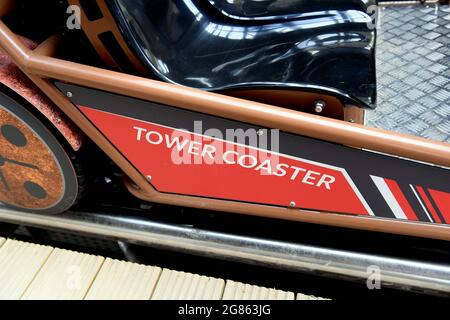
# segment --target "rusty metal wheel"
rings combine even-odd
[[[8,206],[16,209],[40,213],[56,214],[68,209],[75,203],[78,193],[78,184],[76,171],[68,155],[62,146],[48,128],[21,104],[4,94],[0,92],[0,202]]]

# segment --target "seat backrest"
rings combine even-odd
[[[274,19],[290,19],[308,14],[332,10],[355,10],[367,12],[370,6],[376,4],[376,0],[231,0],[200,0],[207,1],[213,6],[227,16],[239,19],[257,19],[261,20]]]
[[[165,81],[207,90],[221,90],[237,87],[249,87],[269,84],[276,87],[302,85],[314,85],[343,91],[369,104],[373,103],[375,98],[374,30],[369,27],[370,18],[366,12],[354,9],[339,10],[333,9],[331,0],[307,0],[316,3],[328,3],[330,7],[325,7],[318,11],[312,11],[313,5],[306,6],[310,11],[307,16],[298,16],[288,19],[270,19],[261,21],[234,19],[220,13],[219,9],[232,1],[226,0],[109,0],[111,9],[117,20],[125,37],[143,62],[160,78]],[[244,5],[253,2],[262,3],[270,13],[277,7],[286,11],[291,3],[300,14],[300,4],[306,2],[299,0],[236,0],[231,8],[238,10]],[[353,0],[335,0],[345,2],[364,2]]]

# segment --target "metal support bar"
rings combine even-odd
[[[214,232],[170,224],[149,221],[141,217],[133,217],[117,214],[111,215],[91,213],[68,213],[57,216],[48,216],[0,209],[0,221],[44,228],[75,232],[118,240],[205,256],[231,260],[241,262],[323,275],[325,274],[335,277],[343,277],[366,281],[371,266],[376,266],[381,272],[381,284],[404,289],[416,289],[444,293],[450,293],[450,265],[436,264],[333,249],[327,248],[275,241],[243,236]]]

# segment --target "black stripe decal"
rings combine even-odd
[[[420,206],[422,212],[427,216],[428,220],[430,220],[430,218],[432,222],[436,223],[436,222],[432,214],[428,210],[425,202],[421,196],[415,185],[410,185],[410,188],[414,190],[415,194],[415,196]]]
[[[424,211],[419,202],[417,198],[409,185],[410,184],[399,184],[400,188],[404,195],[417,217],[419,221],[426,222],[430,222],[430,220]]]

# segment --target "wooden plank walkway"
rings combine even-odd
[[[16,240],[0,238],[0,299],[29,299],[36,300],[59,299],[80,300],[84,299],[91,300],[125,299],[142,300],[188,299],[197,300],[238,300],[242,299],[267,300],[311,300],[320,298],[269,288],[265,288],[242,283],[183,272],[110,259],[62,249],[22,242]]]

